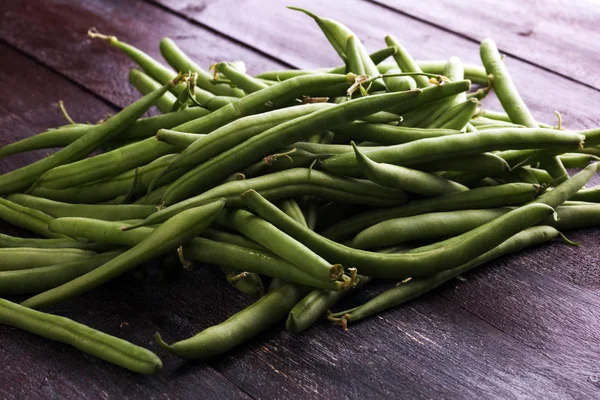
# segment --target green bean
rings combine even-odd
[[[296,201],[292,197],[291,199],[287,199],[279,203],[279,207],[282,211],[299,223],[308,228],[308,224],[304,215],[300,207]]]
[[[538,166],[542,169],[546,170],[553,179],[555,183],[561,183],[570,177],[569,176],[568,172],[560,160],[557,156],[550,156],[539,158]]]
[[[74,248],[90,250],[96,249],[99,245],[93,244],[83,243],[74,239],[68,238],[67,237],[50,239],[26,238],[16,237],[0,233],[0,248],[16,248],[20,247],[56,249],[61,248]]]
[[[48,230],[48,224],[53,218],[45,213],[12,202],[3,198],[0,198],[0,220],[3,220],[13,225],[27,230],[31,232],[47,238],[65,238],[65,236],[53,233]]]
[[[345,53],[347,66],[346,71],[348,73],[353,73],[360,76],[367,75],[365,68],[363,64],[360,51],[359,52],[357,41],[354,35],[349,35],[346,39]]]
[[[365,303],[353,309],[332,314],[329,318],[345,328],[349,322],[355,322],[383,311],[400,305],[427,293],[448,281],[480,265],[504,255],[522,250],[526,248],[546,242],[561,234],[555,229],[547,226],[535,226],[520,232],[483,254],[458,267],[438,273],[430,277],[414,278],[382,293]]]
[[[394,165],[382,163],[377,163],[370,160],[369,157],[360,152],[356,145],[352,143],[358,164],[363,174],[370,180],[378,184],[383,186],[429,196],[435,196],[448,193],[465,191],[469,189],[464,186],[435,175],[420,171]]]
[[[39,197],[43,197],[57,201],[83,203],[88,204],[111,200],[118,196],[128,193],[131,189],[135,179],[135,168],[114,177],[67,189],[55,190],[37,186],[30,190],[29,194]],[[135,194],[144,193],[152,181],[156,186],[160,186],[173,181],[184,173],[186,169],[175,170],[154,181],[157,175],[167,167],[177,156],[176,154],[170,154],[159,158],[144,166],[138,169],[138,183],[134,191]],[[159,202],[154,202],[150,204],[156,204]]]
[[[451,81],[457,81],[465,79],[465,73],[463,63],[459,57],[450,57],[444,66],[444,70],[442,75],[446,77]],[[452,101],[449,105],[451,106],[456,105],[467,100],[466,93],[463,92],[457,95]]]
[[[377,278],[393,279],[420,276],[426,276],[459,266],[490,250],[513,235],[537,223],[548,215],[554,212],[553,208],[544,204],[529,204],[513,210],[498,218],[456,237],[456,241],[434,250],[412,254],[382,254],[353,249],[325,238],[301,226],[260,196],[257,192],[249,191],[242,197],[247,205],[259,215],[304,245],[331,261],[340,262],[349,267],[354,267],[363,274]]]
[[[221,270],[225,273],[228,283],[241,293],[256,298],[261,298],[266,293],[261,279],[258,274],[251,272],[240,272],[237,270],[221,266]]]
[[[463,66],[464,74],[464,78],[469,80],[476,84],[487,85],[489,80],[487,71],[481,66],[473,64],[464,63]],[[416,60],[417,64],[423,72],[443,75],[445,71],[447,62],[446,60]]]
[[[487,72],[492,75],[493,88],[502,106],[510,118],[511,122],[531,128],[535,128],[539,127],[536,121],[531,114],[518,92],[508,72],[493,40],[488,38],[481,41],[480,52],[481,58]]]
[[[83,126],[71,127],[63,127],[52,129],[46,131],[13,143],[8,144],[0,148],[0,158],[10,155],[38,149],[60,147],[71,143],[86,133],[90,127],[89,125],[81,125]]]
[[[220,324],[207,328],[191,338],[174,343],[169,345],[163,341],[158,333],[154,336],[161,347],[180,358],[191,359],[201,359],[216,356],[224,353],[236,346],[252,338],[284,318],[292,308],[301,298],[305,291],[294,285],[288,283],[269,293],[255,303],[234,315]]]
[[[481,109],[478,114],[482,120],[488,121],[493,120],[503,122],[512,123],[511,119],[507,113],[484,109]],[[538,121],[536,122],[540,127],[550,129],[554,129],[554,126],[544,123]]]
[[[470,99],[456,105],[448,109],[436,120],[431,124],[428,127],[435,129],[437,128],[446,129],[462,130],[471,119],[475,111],[479,104],[478,100],[474,99]]]
[[[463,192],[453,193],[429,199],[411,201],[402,206],[384,209],[367,211],[354,215],[331,226],[321,233],[327,238],[331,240],[339,241],[353,237],[357,233],[366,228],[382,221],[392,218],[406,217],[424,213],[483,208],[491,208],[523,204],[535,198],[540,193],[540,186],[522,183],[514,183],[491,187],[482,187]]]
[[[140,70],[134,68],[129,70],[128,81],[143,95],[148,94],[162,86],[162,85]],[[167,92],[158,99],[155,104],[159,111],[163,113],[169,113],[177,99],[171,92]]]
[[[5,296],[38,293],[54,288],[80,276],[97,268],[114,258],[123,252],[123,250],[117,250],[91,256],[80,260],[34,268],[30,267],[23,269],[0,272],[0,295]]]
[[[157,99],[177,82],[173,81],[133,103],[100,125],[91,126],[86,134],[64,148],[49,156],[26,166],[0,176],[0,194],[8,194],[27,189],[43,174],[54,167],[81,159],[117,135],[145,113]]]
[[[507,213],[511,209],[499,209],[466,210],[446,212],[430,213],[401,218],[390,219],[371,226],[360,232],[353,238],[351,247],[359,249],[377,249],[405,243],[411,241],[420,241],[455,236],[466,232]]]
[[[397,92],[415,89],[418,87],[413,77],[409,76],[396,76],[386,77],[384,74],[384,81],[389,91],[393,92]],[[387,71],[387,73],[393,75],[401,72],[401,70],[397,68],[394,68]]]
[[[245,236],[265,247],[278,256],[293,264],[299,269],[321,280],[337,280],[343,275],[343,267],[339,264],[332,265],[302,244],[290,237],[260,218],[244,210],[227,210],[227,212],[220,214],[217,218],[217,223],[224,226],[237,230]],[[249,192],[245,192],[242,196],[244,196]]]
[[[559,156],[560,159],[565,168],[584,168],[592,162],[600,161],[600,157],[594,156],[594,155],[571,153],[567,153],[569,154],[564,154]],[[588,139],[586,136],[586,142]]]
[[[392,113],[381,111],[362,118],[361,121],[368,122],[366,123],[382,124],[397,125],[401,118],[399,115]]]
[[[571,200],[578,201],[583,201],[596,203],[600,203],[600,186],[595,186],[591,188],[585,188],[581,189],[576,193],[570,197]]]
[[[217,71],[225,75],[233,84],[241,89],[248,94],[253,93],[266,88],[270,86],[257,79],[254,78],[238,70],[234,67],[227,63],[221,62],[212,67]],[[224,86],[222,85],[213,85],[216,86]]]
[[[308,294],[299,302],[295,305],[289,313],[286,322],[286,329],[293,333],[299,333],[305,330],[314,324],[318,319],[323,317],[329,309],[347,295],[349,291],[330,291],[319,289],[315,289]],[[369,281],[371,277],[359,276],[357,283],[353,288],[357,288],[363,285]]]
[[[218,129],[203,137],[198,136],[199,140],[188,147],[171,163],[164,173],[167,173],[178,168],[198,165],[207,160],[218,155],[223,152],[273,127],[302,116],[308,115],[320,110],[333,107],[333,105],[322,103],[320,104],[311,104],[292,107],[281,110],[276,110],[256,115],[248,116],[232,122]],[[183,129],[175,128],[175,131],[183,131]],[[158,136],[164,135],[159,132]]]
[[[584,137],[580,134],[553,130],[520,128],[518,129],[501,129],[424,139],[417,141],[388,147],[384,149],[365,152],[373,161],[406,166],[420,162],[473,154],[496,150],[517,149],[543,149],[562,148],[571,146],[575,149],[582,147]],[[358,169],[356,160],[352,154],[342,154],[323,161],[323,166],[328,170],[337,174],[349,174],[356,173]]]
[[[106,177],[115,176],[136,167],[145,165],[162,156],[172,153],[176,153],[178,149],[174,146],[159,141],[152,137],[96,156],[71,163],[55,167],[42,175],[35,184],[54,190],[64,189],[99,180]]]
[[[595,227],[600,226],[600,205],[596,204],[589,205],[577,205],[561,206],[556,209],[558,218],[548,218],[542,222],[542,224],[552,226],[561,231]]]
[[[224,206],[224,200],[219,200],[204,206],[188,210],[170,219],[154,231],[146,238],[134,247],[98,268],[69,282],[50,290],[37,295],[24,301],[22,305],[33,308],[40,308],[47,307],[72,297],[86,292],[136,267],[186,243],[197,235],[211,223],[213,219]]]
[[[33,310],[0,298],[0,323],[18,328],[31,333],[56,341],[70,345],[84,352],[111,363],[138,373],[147,374],[155,374],[161,369],[162,363],[158,356],[148,350],[123,340],[96,330],[66,318]]]
[[[164,205],[170,205],[208,189],[224,179],[228,175],[245,167],[253,162],[258,158],[317,133],[327,130],[388,107],[420,94],[419,90],[414,92],[403,92],[369,96],[357,99],[338,105],[320,110],[313,113],[278,125],[224,152],[190,171],[172,184],[163,198]]]
[[[355,141],[370,141],[386,145],[394,145],[413,141],[431,137],[460,134],[459,130],[435,129],[430,129],[416,128],[401,126],[395,126],[380,124],[375,124],[363,122],[353,122],[333,129],[334,132],[339,133]]]
[[[13,202],[42,212],[56,218],[69,216],[74,217],[84,217],[112,221],[120,221],[130,219],[141,219],[145,218],[157,210],[155,207],[150,205],[146,206],[138,205],[97,205],[73,204],[58,202],[25,194],[13,194],[6,197],[6,199]]]
[[[270,251],[263,246],[249,239],[244,236],[233,233],[227,232],[212,228],[207,228],[202,232],[201,237],[214,241],[226,243],[249,249],[257,250],[263,253],[270,253]]]
[[[393,36],[389,35],[385,37],[385,41],[388,46],[395,46],[398,50],[393,57],[397,64],[400,69],[404,72],[423,72],[417,63],[403,46],[402,46]],[[424,88],[430,85],[429,80],[426,76],[417,75],[413,77],[413,78],[419,88]]]
[[[31,268],[35,268],[47,266],[60,263],[65,263],[88,258],[97,254],[89,250],[62,248],[58,249],[38,248],[0,248],[0,271],[7,271]]]
[[[358,56],[362,65],[362,69],[366,75],[373,77],[379,74],[377,66],[369,56],[365,48],[361,42],[351,30],[339,22],[329,18],[324,18],[302,8],[288,6],[289,9],[302,12],[312,18],[317,24],[343,61],[346,62],[348,57],[346,53],[348,38],[352,37],[354,41],[354,45],[352,45]],[[373,81],[373,90],[385,90],[386,88],[382,79],[377,79]]]
[[[166,37],[161,40],[159,45],[161,54],[165,59],[176,71],[185,72],[191,71],[198,74],[198,78],[197,83],[199,87],[216,95],[239,97],[243,97],[244,94],[241,90],[228,87],[224,85],[215,85],[211,83],[212,79],[211,74],[202,68],[186,55],[171,38]]]
[[[399,115],[404,115],[413,110],[416,110],[439,100],[444,99],[462,92],[465,92],[469,90],[471,83],[467,80],[461,80],[463,81],[449,82],[442,85],[432,85],[423,89],[422,90],[422,94],[413,100],[405,102],[387,110],[388,111],[395,113]]]
[[[553,183],[553,178],[544,170],[536,168],[530,167],[523,167],[523,169],[533,176],[537,181],[541,184],[549,185]]]
[[[331,200],[346,199],[352,201],[352,195],[358,195],[354,199],[368,199],[368,202],[358,204],[371,204],[376,203],[377,197],[390,202],[401,203],[407,199],[403,191],[384,188],[369,181],[335,176],[324,172],[302,168],[296,168],[255,178],[229,182],[218,186],[199,195],[165,208],[151,215],[144,221],[144,225],[150,225],[162,222],[174,215],[186,209],[223,197],[227,198],[227,206],[241,206],[239,195],[250,189],[255,189],[271,200],[279,200],[306,194],[319,194],[323,196],[333,195]],[[331,190],[337,191],[342,196],[337,196]]]
[[[593,163],[572,177],[557,186],[550,191],[548,191],[536,199],[531,201],[530,203],[539,203],[546,204],[552,207],[557,207],[574,196],[596,173],[600,163]]]
[[[242,265],[244,270],[312,287],[336,291],[342,290],[344,282],[318,279],[296,267],[292,264],[273,254],[268,250],[261,250],[256,247],[258,245],[247,246],[247,242],[228,243],[222,242],[223,236],[219,234],[218,241],[205,238],[194,238],[187,245],[183,246],[183,254],[186,259],[208,264],[213,264],[232,269],[239,269]],[[53,230],[80,236],[94,242],[106,244],[135,246],[147,238],[156,229],[147,227],[124,231],[119,229],[123,223],[96,220],[85,218],[59,218],[50,225]]]

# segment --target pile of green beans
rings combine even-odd
[[[28,233],[20,237],[0,234],[0,297],[0,322],[76,347],[106,361],[140,373],[158,373],[163,363],[154,352],[57,315],[54,306],[109,282],[153,259],[176,254],[189,275],[192,262],[218,265],[225,281],[256,302],[221,323],[169,344],[156,332],[154,349],[188,360],[218,356],[280,323],[295,334],[327,320],[344,327],[423,295],[474,268],[502,256],[559,238],[572,245],[559,231],[600,226],[600,189],[584,187],[598,171],[600,129],[571,130],[537,121],[524,103],[492,39],[483,40],[480,49],[482,65],[463,64],[456,56],[447,61],[414,59],[398,40],[387,35],[381,49],[369,54],[359,38],[340,22],[292,7],[313,19],[340,57],[344,65],[311,70],[281,70],[249,75],[243,62],[220,62],[205,70],[168,37],[160,41],[160,51],[169,67],[116,37],[89,31],[90,37],[107,41],[137,64],[127,79],[144,96],[104,122],[60,126],[0,148],[0,158],[34,150],[62,147],[50,156],[0,176],[0,219]],[[400,284],[347,311],[336,304],[371,281],[389,279]],[[502,112],[482,108],[488,94],[495,93],[503,108]],[[163,114],[143,118],[153,105]],[[32,296],[17,304],[11,298],[24,295]]]

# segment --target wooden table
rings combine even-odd
[[[8,327],[0,326],[0,397],[5,398],[373,398],[516,398],[579,399],[600,397],[600,229],[571,232],[568,237],[583,244],[579,249],[555,242],[498,260],[411,303],[351,327],[347,333],[325,322],[301,335],[292,335],[277,327],[225,356],[206,362],[181,362],[158,349],[151,336],[159,330],[168,341],[182,339],[221,321],[251,302],[226,285],[221,275],[209,267],[181,273],[175,280],[151,273],[143,282],[122,278],[51,310],[159,352],[165,363],[164,369],[157,377],[140,377],[67,347]],[[245,60],[251,73],[290,67],[308,68],[339,64],[339,60],[314,23],[305,16],[285,9],[288,1],[96,0],[7,0],[0,9],[0,145],[65,123],[56,102],[62,98],[71,115],[79,121],[95,121],[137,99],[136,91],[125,82],[131,62],[119,52],[84,36],[91,25],[159,57],[158,41],[168,35],[204,67],[221,60]],[[294,3],[348,24],[371,50],[383,47],[383,36],[393,33],[418,59],[445,59],[455,54],[467,62],[478,62],[478,42],[488,35],[495,38],[518,87],[538,119],[555,123],[554,110],[559,110],[568,128],[600,126],[599,39],[600,5],[581,0],[497,1],[486,0],[384,1],[353,0],[342,2],[298,1]],[[44,155],[43,151],[0,160],[0,172],[12,170]],[[382,287],[374,285],[346,302],[346,307],[371,297]],[[496,100],[486,100],[487,107],[498,109]],[[2,224],[1,232],[20,232]]]

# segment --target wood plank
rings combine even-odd
[[[493,37],[502,52],[542,67],[600,90],[600,79],[596,76],[597,66],[600,62],[600,54],[595,50],[600,39],[600,31],[595,27],[600,17],[600,6],[588,0],[543,0],[521,2],[482,0],[467,0],[463,1],[441,0],[423,2],[404,0],[371,0],[374,2],[394,9],[401,13],[419,20],[451,31],[478,42],[487,37]]]
[[[142,377],[87,355],[73,348],[6,326],[0,326],[0,397],[8,399],[33,398],[155,398],[177,392],[177,398],[194,399],[200,391],[208,397],[249,398],[212,368],[206,366],[193,374],[180,376],[172,373],[174,363],[166,360],[163,374],[153,377]],[[57,99],[64,99],[73,117],[82,121],[96,121],[115,109],[99,99],[4,44],[0,44],[0,85],[3,89],[0,93],[0,144],[20,139],[39,131],[66,123],[56,104]],[[146,300],[158,305],[163,299],[161,287],[151,291],[144,285],[127,278],[122,278],[80,298],[62,304],[52,311],[161,353],[151,337],[158,328],[153,322],[154,308],[148,308]],[[43,156],[44,152],[32,152],[0,160],[0,174]],[[26,232],[0,221],[0,232],[17,235],[32,236]],[[211,285],[210,298],[217,298],[227,285]],[[178,310],[177,306],[170,304],[172,310]]]
[[[267,397],[263,393],[279,393],[278,397],[294,399],[313,398],[409,398],[414,399],[449,398],[568,398],[571,393],[585,393],[569,381],[559,365],[495,329],[490,329],[487,323],[434,294],[352,326],[347,333],[335,326],[323,324],[296,336],[284,331],[272,331],[211,364],[254,397]],[[372,287],[359,297],[363,299],[375,291]]]
[[[600,367],[597,362],[600,357],[600,293],[600,274],[597,266],[600,250],[596,244],[600,238],[600,229],[573,232],[567,236],[581,243],[581,247],[570,247],[556,243],[547,244],[503,259],[492,266],[467,275],[468,282],[448,285],[441,291],[441,295],[458,304],[466,310],[496,327],[535,351],[564,366],[564,376],[584,393],[600,395],[600,386],[597,381],[600,374]]]
[[[189,0],[153,0],[185,17],[192,19],[263,51],[278,55],[280,59],[299,68],[313,68],[340,64],[340,60],[315,23],[305,15],[284,8],[289,2],[282,0],[271,1],[266,8],[260,0],[205,2],[200,6]],[[452,56],[459,56],[463,61],[480,64],[478,44],[464,38],[376,5],[359,0],[350,0],[343,3],[306,0],[300,5],[321,15],[335,19],[345,24],[357,34],[369,50],[373,51],[385,46],[383,39],[388,34],[394,35],[417,59],[446,59]],[[506,63],[524,99],[538,119],[555,122],[554,110],[559,110],[563,115],[566,126],[573,128],[580,128],[600,125],[600,118],[593,105],[600,103],[599,92],[511,57],[506,57]],[[484,100],[484,106],[499,110],[499,105],[494,98]],[[260,9],[260,24],[247,16]],[[577,69],[583,64],[575,57],[568,60]],[[235,13],[223,12],[234,9]]]
[[[141,49],[156,58],[161,58],[158,46],[160,39],[166,36],[173,38],[189,55],[205,68],[218,61],[246,60],[252,72],[284,67],[237,44],[222,39],[219,35],[165,12],[157,7],[138,0],[109,0],[97,2],[74,2],[67,0],[54,0],[41,2],[29,0],[19,0],[3,4],[3,11],[0,15],[0,38],[120,107],[124,107],[138,97],[137,92],[127,82],[128,70],[135,65],[124,55],[104,42],[87,38],[86,34],[89,28],[95,27],[101,32],[112,35]]]

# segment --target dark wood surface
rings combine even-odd
[[[216,269],[204,267],[166,279],[157,266],[150,266],[148,276],[142,283],[125,277],[54,308],[55,312],[154,350],[164,359],[165,369],[156,377],[140,377],[62,345],[7,327],[0,327],[0,398],[9,398],[398,398],[600,398],[600,229],[571,232],[569,237],[582,243],[578,249],[555,242],[500,259],[465,276],[466,282],[455,281],[418,300],[351,327],[348,333],[324,322],[300,335],[289,334],[279,326],[224,356],[207,362],[182,362],[160,351],[151,338],[159,330],[168,341],[185,338],[230,316],[252,301],[229,287]],[[73,117],[81,121],[95,121],[129,103],[137,94],[127,83],[127,70],[133,65],[124,55],[84,36],[90,26],[134,44],[157,58],[159,38],[170,36],[203,67],[222,60],[245,60],[251,73],[280,68],[338,65],[338,58],[310,18],[285,9],[284,1],[198,1],[186,0],[126,1],[8,0],[0,8],[0,146],[65,122],[56,103],[62,98]],[[478,62],[478,40],[490,34],[507,55],[507,64],[527,103],[539,119],[554,122],[554,110],[560,110],[568,127],[581,128],[600,125],[596,32],[588,26],[600,12],[600,6],[582,1],[520,2],[464,2],[433,1],[427,2],[371,2],[355,0],[344,2],[301,1],[296,3],[348,24],[372,51],[382,47],[385,34],[393,34],[418,58],[444,59],[454,54],[469,62]],[[0,172],[8,171],[45,155],[43,151],[0,160]],[[364,301],[386,286],[372,285],[343,303],[348,306]],[[19,233],[16,228],[3,224],[0,231]],[[492,98],[484,104],[498,109]]]

